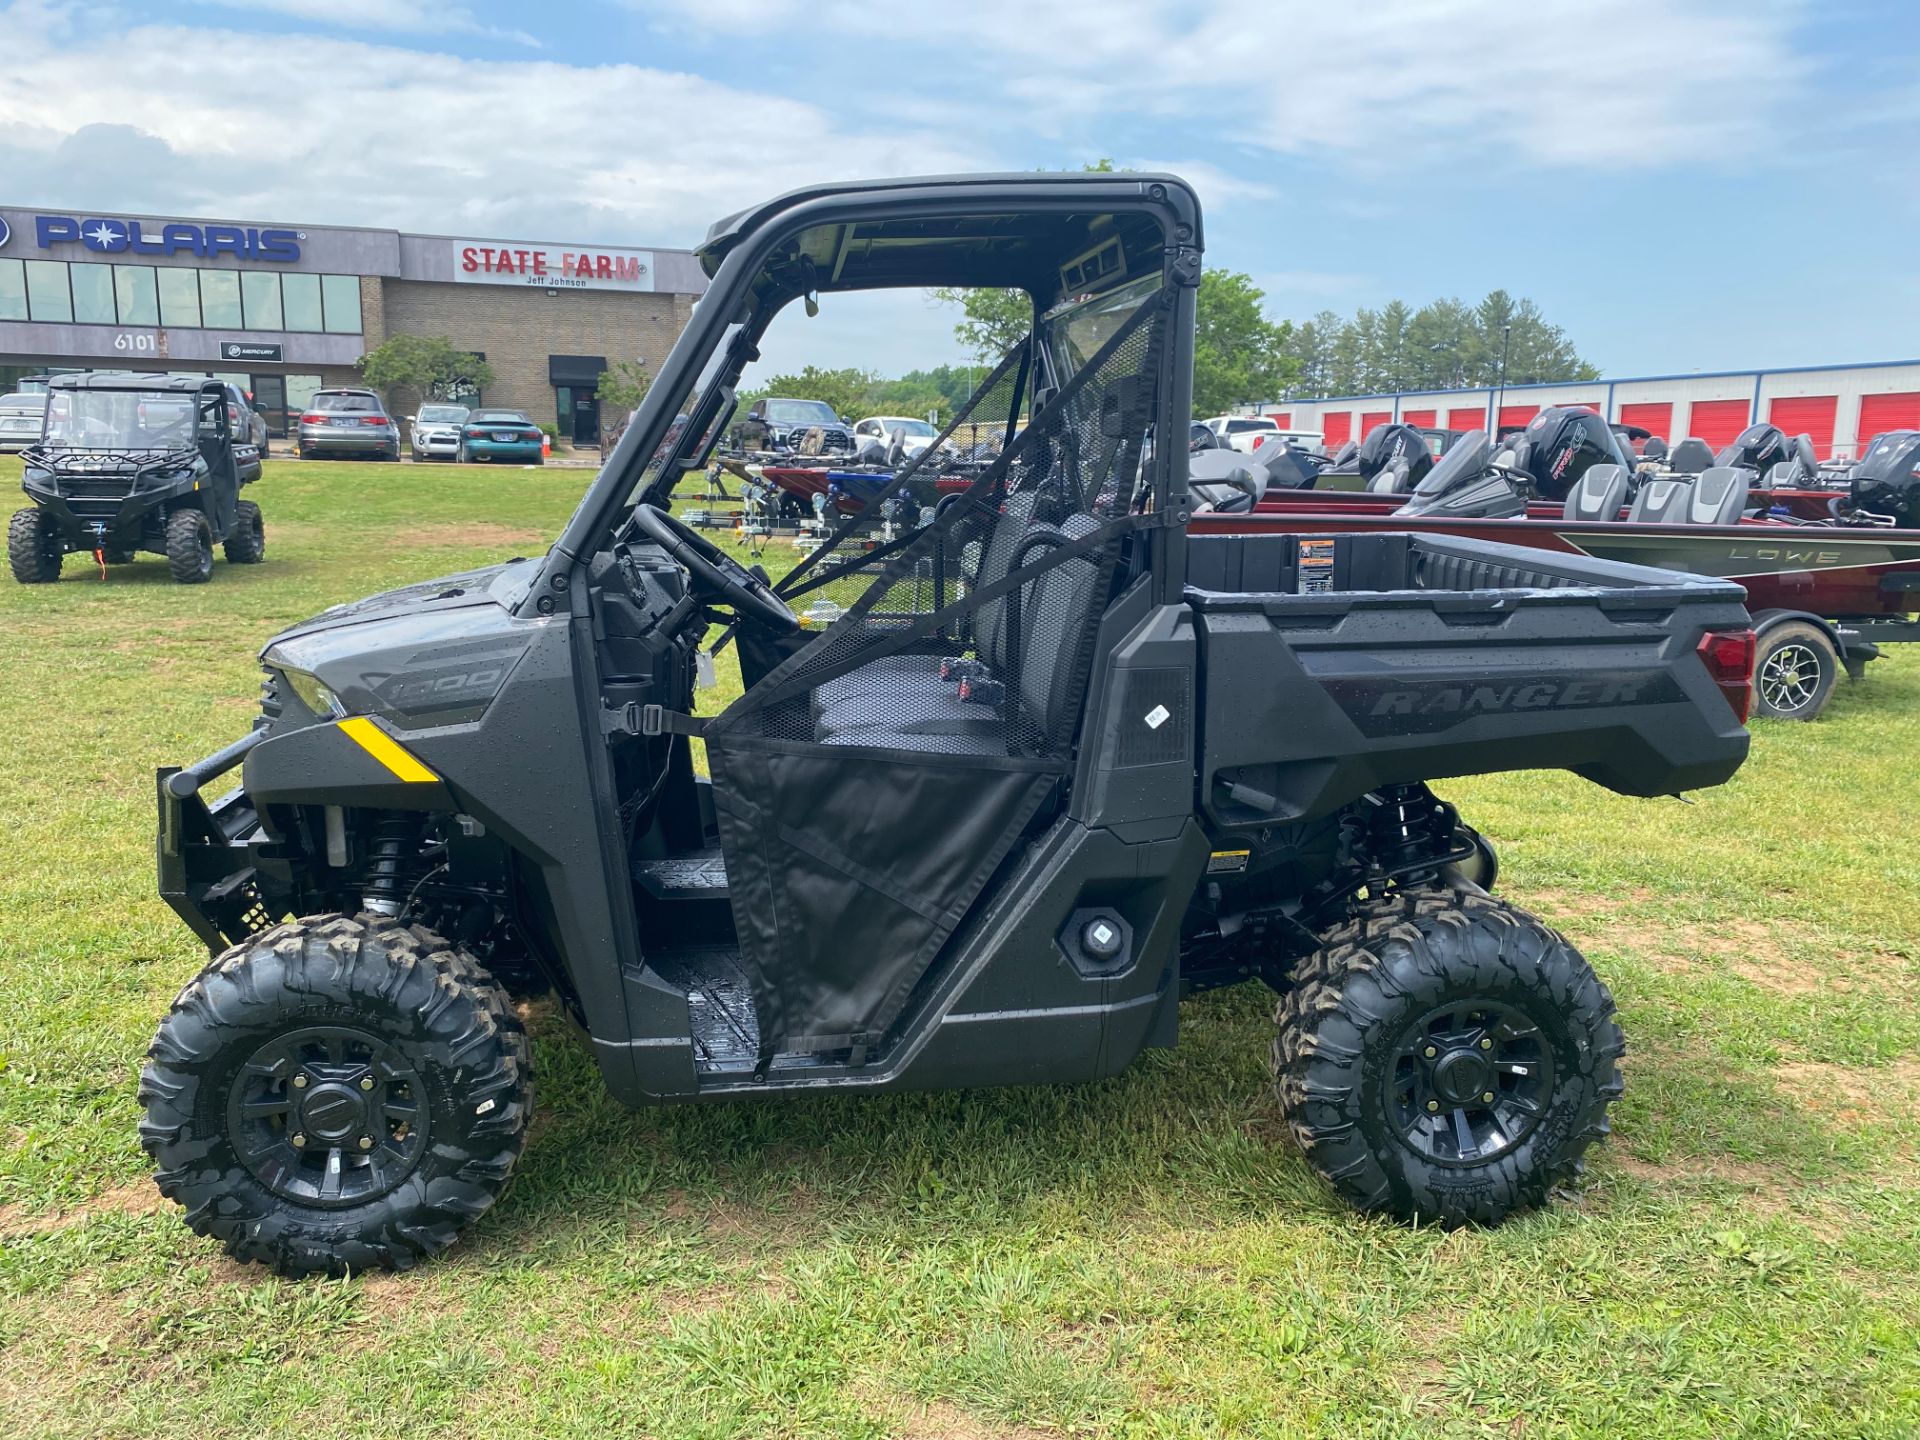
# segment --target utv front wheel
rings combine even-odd
[[[422,928],[365,915],[312,917],[266,931],[214,961],[180,993],[153,1041],[138,1093],[146,1114],[139,1131],[162,1193],[183,1205],[188,1226],[223,1242],[230,1255],[293,1275],[407,1267],[444,1249],[500,1196],[523,1145],[532,1104],[529,1043],[503,992],[471,958]]]
[[[165,551],[172,577],[177,583],[190,584],[204,583],[211,578],[213,563],[213,532],[204,514],[197,510],[179,510],[168,518],[165,529]]]
[[[258,504],[248,501],[239,501],[237,507],[237,514],[234,528],[224,542],[224,554],[230,564],[257,564],[264,560],[266,543],[262,513]]]
[[[1607,1133],[1606,1107],[1622,1092],[1617,1064],[1625,1049],[1610,994],[1578,951],[1538,919],[1482,894],[1446,890],[1417,892],[1377,902],[1327,936],[1322,949],[1298,965],[1276,1015],[1275,1084],[1282,1109],[1311,1166],[1356,1208],[1449,1225],[1496,1222],[1518,1209],[1542,1204],[1554,1188],[1578,1175],[1587,1146]]]
[[[51,583],[59,580],[64,550],[59,534],[47,513],[35,508],[27,508],[15,512],[11,517],[8,535],[8,558],[13,577],[21,584]]]

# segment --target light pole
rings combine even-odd
[[[1505,379],[1507,368],[1511,329],[1511,322],[1503,326],[1503,341],[1498,376],[1498,388],[1494,406],[1492,438],[1497,448],[1500,430],[1500,414],[1503,407]]]

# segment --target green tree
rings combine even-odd
[[[492,368],[479,356],[456,348],[446,336],[428,337],[397,333],[355,362],[365,382],[386,396],[390,412],[404,409],[394,400],[397,393],[416,395],[422,402],[468,399],[480,393],[495,378]]]
[[[824,400],[838,415],[859,417],[859,413],[866,407],[870,393],[880,384],[880,377],[870,372],[850,367],[830,369],[808,364],[800,372],[774,375],[751,393],[740,397],[739,406],[742,412],[757,399],[767,397]]]
[[[609,448],[618,441],[651,385],[652,377],[643,360],[615,360],[599,375],[595,392],[601,411],[603,446]]]
[[[1299,367],[1288,349],[1293,327],[1288,323],[1269,320],[1263,310],[1264,294],[1246,274],[1208,268],[1202,275],[1197,298],[1193,380],[1194,415],[1216,416],[1237,403],[1275,398],[1284,393]]]

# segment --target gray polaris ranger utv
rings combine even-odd
[[[160,375],[105,372],[52,378],[43,438],[23,452],[22,488],[32,505],[12,515],[7,539],[10,570],[21,584],[51,583],[59,579],[65,554],[90,554],[103,566],[131,562],[140,550],[164,555],[174,581],[201,584],[212,577],[214,544],[222,543],[229,563],[256,564],[265,558],[265,528],[259,505],[240,498],[241,488],[261,476],[260,450],[249,437],[235,437],[226,385],[214,380]]]
[[[332,609],[266,646],[263,714],[247,736],[198,764],[159,773],[159,890],[218,957],[183,990],[156,1035],[140,1091],[159,1187],[234,1255],[296,1272],[407,1265],[444,1247],[502,1192],[525,1139],[532,1100],[528,1043],[509,993],[552,990],[578,1024],[612,1093],[629,1102],[1095,1080],[1178,1038],[1183,995],[1251,978],[1277,991],[1276,1102],[1310,1163],[1355,1206],[1448,1224],[1496,1221],[1572,1176],[1620,1089],[1621,1037],[1607,989],[1558,933],[1494,897],[1494,851],[1425,781],[1501,769],[1566,767],[1621,793],[1656,795],[1724,782],[1743,761],[1751,637],[1737,586],[1452,538],[1188,536],[1187,446],[1154,442],[1186,430],[1202,232],[1194,194],[1173,176],[1022,176],[877,182],[796,192],[716,225],[700,252],[713,284],[615,452],[548,553]],[[1033,326],[952,423],[1005,426],[1013,440],[931,523],[874,548],[829,543],[774,588],[669,512],[675,482],[702,469],[768,322],[786,304],[869,287],[1016,286],[1033,295]],[[695,714],[697,653],[735,644],[746,693],[718,715]],[[825,629],[802,629],[794,613],[826,597],[840,608]],[[244,761],[241,785],[208,804],[202,788]]]

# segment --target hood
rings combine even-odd
[[[507,562],[432,579],[332,607],[275,635],[267,648],[321,632],[335,631],[348,626],[407,617],[425,617],[488,604],[510,610],[519,602],[537,572],[537,561],[521,557]]]

